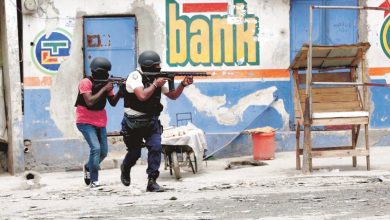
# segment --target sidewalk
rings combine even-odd
[[[131,174],[132,180],[131,186],[126,187],[121,184],[119,168],[100,171],[100,181],[104,186],[98,189],[91,189],[84,184],[82,171],[58,172],[36,174],[41,177],[37,183],[31,186],[23,175],[11,176],[7,174],[0,175],[0,202],[1,206],[0,219],[24,219],[28,218],[51,219],[70,219],[81,218],[106,219],[257,219],[261,216],[270,219],[329,219],[330,214],[335,219],[343,218],[345,210],[353,210],[346,213],[352,217],[366,213],[369,217],[380,215],[386,219],[390,218],[389,206],[377,202],[379,193],[385,202],[390,199],[385,189],[390,186],[390,147],[375,147],[371,153],[371,171],[366,171],[366,164],[364,156],[357,159],[358,167],[352,168],[352,158],[326,158],[313,160],[313,174],[305,175],[295,169],[295,152],[278,152],[274,160],[263,161],[268,165],[262,166],[244,166],[225,169],[227,164],[233,161],[250,160],[250,157],[220,159],[208,161],[197,174],[193,174],[190,169],[182,169],[182,179],[177,180],[161,165],[159,183],[168,190],[163,193],[150,193],[145,191],[147,182],[146,165],[139,164],[133,167]]]
[[[295,152],[280,152],[275,154],[275,160],[262,161],[268,165],[262,166],[248,166],[234,167],[233,169],[225,170],[228,163],[232,161],[251,160],[251,156],[232,158],[227,158],[211,160],[201,163],[199,173],[193,174],[189,168],[181,168],[182,179],[178,181],[169,174],[169,170],[164,170],[163,161],[160,168],[160,175],[159,182],[165,185],[175,185],[183,183],[198,185],[206,183],[221,182],[234,182],[244,179],[263,179],[269,177],[279,177],[304,176],[301,171],[295,169]],[[312,176],[347,176],[351,175],[362,176],[370,176],[390,174],[390,147],[376,147],[371,149],[371,171],[367,172],[365,157],[357,157],[357,168],[352,167],[352,159],[348,157],[342,158],[319,158],[313,159],[313,171]],[[67,172],[40,173],[40,182],[46,188],[57,187],[75,187],[83,185],[83,175],[82,171],[70,171]],[[120,160],[109,156],[108,159],[100,173],[100,182],[109,185],[121,185],[119,177],[120,173],[118,166]],[[5,190],[14,190],[25,181],[23,173],[12,176],[5,173],[0,175],[0,189]],[[145,172],[147,164],[137,164],[132,170],[131,174],[132,180],[132,185],[145,185],[147,176]]]

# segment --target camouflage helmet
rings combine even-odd
[[[111,62],[107,59],[103,57],[95,57],[90,64],[90,68],[92,73],[94,73],[107,72],[111,70]]]
[[[150,67],[155,64],[159,64],[161,63],[160,56],[155,52],[150,50],[142,52],[139,56],[138,61],[138,62],[141,66]]]

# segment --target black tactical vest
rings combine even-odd
[[[106,96],[103,97],[98,100],[94,105],[89,107],[86,103],[84,99],[82,93],[81,95],[79,90],[75,106],[76,107],[79,105],[86,107],[89,110],[95,111],[102,110],[105,108],[106,102]],[[92,83],[92,95],[93,95],[99,92],[105,85],[105,83],[95,83],[92,77],[88,77],[88,78]]]
[[[157,88],[156,88],[152,95],[149,99],[145,101],[141,101],[136,97],[135,93],[130,93],[125,90],[124,95],[124,107],[133,109],[134,110],[153,116],[159,116],[161,111],[163,110],[163,106],[160,102],[161,96],[161,88],[159,87]],[[142,82],[145,88],[149,87],[152,84],[148,78],[141,73],[140,73],[142,77]]]

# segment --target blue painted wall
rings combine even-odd
[[[357,42],[357,36],[358,10],[323,10],[317,9],[313,11],[313,32],[312,36],[313,44],[327,45],[342,44],[352,44]],[[291,0],[291,14],[290,18],[291,32],[291,36],[290,40],[291,44],[290,59],[293,60],[296,54],[300,49],[303,43],[308,43],[309,35],[309,9],[310,5],[357,6],[359,2],[356,0]]]
[[[29,139],[33,140],[40,139],[47,139],[58,138],[62,137],[61,131],[55,126],[54,122],[50,117],[49,107],[50,105],[50,90],[46,89],[26,89],[24,92],[24,121],[23,125],[24,133],[24,139]]]
[[[371,96],[371,108],[370,127],[375,128],[389,128],[390,126],[390,113],[389,109],[390,103],[390,91],[388,87],[368,87],[370,88]],[[372,80],[373,83],[382,83],[386,84],[386,80]]]
[[[246,128],[256,127],[265,125],[280,129],[283,129],[283,122],[280,114],[272,107],[265,111],[270,112],[266,118],[262,117],[264,110],[269,107],[268,105],[250,106],[245,110],[242,120],[237,124],[231,126],[219,124],[215,118],[216,117],[208,116],[203,112],[197,111],[192,102],[183,94],[177,101],[169,100],[166,108],[171,119],[170,123],[171,127],[176,125],[176,113],[188,112],[192,112],[193,123],[207,133],[216,133],[239,132]],[[25,138],[32,139],[43,139],[58,138],[62,137],[62,133],[57,129],[53,121],[50,117],[49,107],[50,103],[50,90],[46,89],[29,89],[24,92],[25,98],[24,132]],[[290,90],[288,81],[266,82],[251,82],[207,83],[195,82],[195,86],[201,90],[201,93],[207,96],[226,96],[227,103],[222,107],[230,108],[238,103],[240,97],[235,94],[239,91],[241,97],[259,90],[266,89],[272,86],[277,88],[273,95],[278,99],[283,100],[285,106],[289,106],[292,102],[289,98]],[[120,122],[115,122],[116,117],[109,115],[109,121],[115,126],[119,126]],[[123,112],[123,104],[119,103],[115,109]],[[121,119],[123,115],[116,115]]]
[[[261,114],[269,105],[251,106],[245,110],[242,120],[233,125],[226,125],[218,123],[215,117],[206,115],[204,112],[198,112],[189,99],[183,94],[178,100],[172,101],[168,101],[168,105],[169,115],[171,119],[170,125],[172,126],[176,125],[176,113],[187,112],[191,112],[193,117],[193,123],[202,129],[207,133],[215,133],[240,132],[250,126],[259,126],[261,121]],[[230,108],[235,105],[244,97],[259,90],[266,89],[270,87],[276,87],[276,90],[273,95],[284,102],[285,106],[291,106],[289,81],[280,81],[262,82],[258,81],[250,82],[238,82],[208,83],[196,82],[195,78],[195,86],[200,89],[202,94],[209,97],[220,96],[226,96],[227,103],[219,108]],[[279,114],[263,123],[276,128],[282,128],[283,122]]]
[[[217,110],[224,108],[229,109],[236,105],[242,98],[257,91],[263,90],[274,87],[275,91],[270,95],[283,103],[287,112],[289,129],[285,127],[285,122],[279,110],[266,104],[248,106],[244,111],[243,116],[237,123],[230,125],[220,124],[215,117],[199,110],[192,100],[184,94],[176,101],[168,100],[166,108],[170,119],[169,125],[176,125],[176,113],[191,112],[194,124],[206,132],[209,150],[212,151],[225,144],[243,130],[257,127],[270,126],[277,129],[276,138],[276,151],[293,150],[295,146],[295,135],[292,131],[294,120],[292,92],[292,82],[288,80],[282,81],[240,81],[238,78],[236,82],[199,82],[195,80],[195,87],[204,95],[209,97],[224,96],[227,102]],[[88,146],[82,140],[66,139],[51,119],[49,110],[51,95],[49,89],[45,88],[37,89],[24,89],[24,138],[33,140],[35,158],[48,164],[63,163],[70,159],[64,155],[74,155],[70,160],[80,161],[86,158]],[[110,59],[113,64],[112,74],[116,76],[125,77],[136,67],[137,42],[136,35],[136,21],[134,17],[117,17],[113,18],[86,18],[84,26],[84,43],[85,47],[84,56],[85,75],[90,75],[89,63],[95,56],[104,56]],[[314,43],[322,44],[355,43],[357,39],[357,11],[321,11],[315,10]],[[313,1],[299,0],[291,0],[291,16],[290,59],[293,59],[300,47],[308,38],[308,6],[312,4],[321,5],[357,5],[357,0],[317,0]],[[372,107],[371,128],[390,128],[388,110],[390,90],[384,87],[372,87]],[[237,156],[251,154],[251,142],[250,135],[240,135],[229,147],[219,152],[216,156]],[[108,131],[118,131],[123,114],[123,103],[122,101],[114,108],[108,106],[109,120]],[[351,141],[344,136],[328,136],[324,134],[318,134],[313,140],[317,143],[325,143],[346,142]],[[100,46],[88,46],[87,35],[100,35]],[[390,144],[389,136],[384,136],[376,144]],[[374,80],[374,82],[384,83],[384,80]]]

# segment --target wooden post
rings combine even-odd
[[[296,170],[300,170],[301,169],[300,152],[300,126],[299,122],[295,122],[297,123],[295,127],[296,131]]]
[[[16,0],[0,1],[0,12],[1,38],[0,36],[3,52],[3,68],[6,106],[7,118],[8,148],[8,171],[13,175],[18,172],[24,171],[25,167],[24,154],[23,135],[22,94],[21,96],[22,87],[20,75],[19,51],[17,17],[17,11],[15,10]]]
[[[309,97],[306,97],[305,102],[304,124],[304,134],[303,153],[303,163],[302,172],[305,173],[310,173],[311,171],[311,125],[309,115]]]
[[[357,134],[357,125],[352,125],[352,149],[354,150],[356,149],[357,137],[356,132]],[[357,161],[356,156],[353,156],[352,159],[352,163],[353,167],[356,167],[357,163]]]
[[[301,169],[300,152],[300,124],[298,120],[296,120],[297,112],[297,110],[300,112],[302,110],[301,108],[299,96],[299,83],[298,70],[294,70],[293,72],[294,84],[293,83],[294,89],[294,100],[296,104],[294,106],[295,124],[296,122],[295,130],[296,128],[296,169],[299,170]],[[295,108],[298,108],[298,105],[300,109],[297,109]]]
[[[312,79],[312,41],[313,9],[312,5],[309,9],[309,47],[307,60],[307,64],[306,87],[305,107],[304,118],[304,133],[303,156],[303,166],[302,173],[310,173],[312,168],[311,157],[311,117],[312,111],[311,107],[312,95],[311,87]]]
[[[362,74],[362,84],[367,83],[367,74],[365,62],[365,52],[363,52],[361,64]],[[369,103],[368,98],[368,90],[367,86],[364,86],[363,89],[363,97],[364,109],[365,111],[369,111],[368,104]]]
[[[312,102],[312,77],[312,35],[313,15],[313,6],[311,6],[309,12],[309,47],[307,61],[307,66],[306,85],[306,98],[308,98],[308,106],[309,108],[305,108],[305,112],[306,111],[308,110],[308,114],[309,118],[311,118],[312,112],[311,106]],[[305,107],[306,107],[306,103],[305,102]]]
[[[367,170],[369,171],[370,169],[370,158],[369,147],[370,149],[369,144],[369,135],[368,124],[363,125],[365,126],[365,143],[366,147],[365,145],[367,152],[368,150],[368,155],[366,157]]]
[[[367,170],[370,170],[370,155],[369,148],[370,150],[369,143],[369,131],[368,124],[366,124],[364,125],[365,131],[365,145],[367,152],[368,150],[368,154],[366,157]],[[365,66],[366,58],[366,52],[363,52],[362,59],[361,64],[362,62],[362,77],[363,83],[367,83],[368,79],[366,65]],[[363,87],[364,101],[364,109],[365,111],[369,111],[369,105],[370,105],[369,101],[369,97],[367,85]]]
[[[360,129],[360,125],[352,125],[352,147],[355,151],[357,142],[358,135],[358,131],[356,130]],[[356,68],[350,68],[351,77],[351,81],[353,82],[357,82]],[[354,156],[352,158],[352,166],[355,167],[357,166],[357,158],[358,157]],[[362,51],[363,50],[359,49],[358,53]],[[358,88],[356,88],[357,92],[358,93],[359,93]],[[358,60],[358,58],[355,59]]]
[[[350,68],[351,77],[351,81],[354,82],[356,82],[357,81],[356,70],[355,68]]]

